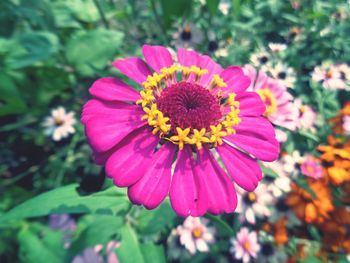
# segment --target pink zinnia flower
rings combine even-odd
[[[299,111],[298,126],[299,129],[308,129],[312,131],[315,131],[315,127],[314,126],[316,121],[317,115],[315,111],[309,106],[302,103],[301,99],[295,99],[294,104],[294,105],[298,110]]]
[[[85,104],[82,115],[82,121],[85,126],[85,133],[94,152],[96,163],[106,165],[106,174],[113,179],[115,185],[128,188],[128,196],[134,204],[143,205],[150,210],[156,207],[166,198],[170,190],[170,201],[177,214],[183,216],[201,216],[207,212],[214,214],[234,212],[237,204],[237,198],[234,183],[249,191],[253,191],[261,179],[261,172],[257,160],[272,161],[278,157],[279,147],[272,124],[261,115],[265,112],[265,107],[260,98],[255,92],[247,92],[250,81],[241,68],[234,66],[223,69],[208,56],[201,55],[193,51],[178,50],[178,65],[174,63],[169,51],[165,47],[145,45],[142,49],[146,62],[139,58],[132,57],[115,61],[113,65],[129,78],[142,86],[142,91],[138,92],[120,80],[110,77],[99,79],[89,89],[94,98]],[[217,151],[226,167],[229,177],[213,156],[212,151]],[[170,168],[177,159],[174,171]]]
[[[258,242],[258,239],[257,234],[255,231],[249,232],[248,228],[244,227],[237,233],[236,239],[231,239],[232,246],[230,250],[230,251],[233,255],[235,259],[240,259],[245,263],[251,262],[250,261],[251,257],[256,259],[257,255],[257,254],[260,250],[260,246]]]
[[[195,218],[191,217],[187,217],[182,225],[177,227],[176,231],[179,236],[179,240],[181,244],[185,246],[185,247],[191,254],[195,254],[197,250],[198,251],[203,252],[208,252],[209,250],[208,244],[214,243],[214,232],[215,232],[214,228],[207,227],[207,220],[205,219]]]
[[[246,65],[244,68],[245,71],[249,76],[251,80],[251,84],[248,90],[256,91],[260,96],[266,107],[264,114],[273,124],[286,128],[293,131],[296,130],[298,124],[297,119],[299,114],[298,109],[294,106],[292,101],[293,99],[292,95],[288,92],[286,87],[276,80],[268,76],[262,71],[257,72],[252,66]]]
[[[302,174],[315,179],[320,179],[322,176],[322,167],[320,161],[316,158],[312,156],[307,156],[305,160],[301,165],[301,170]]]

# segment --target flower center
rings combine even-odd
[[[166,68],[162,68],[160,74],[156,73],[148,76],[146,81],[142,84],[144,89],[140,91],[141,98],[135,103],[141,105],[145,113],[142,117],[142,120],[147,120],[149,126],[153,127],[153,135],[159,133],[160,137],[179,145],[179,149],[182,150],[185,144],[195,145],[198,149],[202,149],[202,144],[205,143],[210,147],[214,147],[223,143],[222,137],[236,133],[235,127],[242,121],[238,115],[240,111],[240,103],[235,99],[236,93],[229,93],[224,100],[221,89],[228,86],[219,75],[214,74],[210,83],[206,86],[199,85],[201,76],[208,73],[208,70],[193,66],[189,67],[174,65]],[[224,115],[222,109],[225,107],[230,110]]]
[[[244,197],[244,201],[248,204],[253,204],[257,199],[257,197],[255,193],[253,192],[248,192],[250,193],[246,193]]]
[[[264,115],[267,116],[271,115],[272,113],[276,112],[277,108],[277,100],[276,98],[268,88],[264,88],[257,91],[266,107],[266,109]]]
[[[182,32],[181,33],[181,39],[185,41],[190,41],[192,36],[191,30],[190,26],[185,26]]]
[[[242,245],[242,246],[245,250],[249,252],[251,248],[251,245],[249,241],[247,239]]]
[[[209,129],[211,125],[217,125],[222,115],[220,108],[220,103],[218,99],[211,94],[209,90],[204,88],[197,84],[186,82],[179,82],[164,89],[159,97],[156,101],[158,108],[165,116],[170,118],[170,123],[174,131],[176,126],[183,129],[188,128],[200,130],[203,128]]]
[[[203,233],[203,229],[200,227],[195,227],[192,231],[192,236],[196,239],[198,239],[202,237]]]
[[[282,80],[286,79],[287,75],[286,72],[282,71],[278,73],[278,78],[280,79],[284,79]]]
[[[56,126],[60,126],[63,125],[64,122],[62,118],[60,118],[56,117],[55,119],[54,117],[54,121]]]

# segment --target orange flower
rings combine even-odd
[[[330,190],[324,181],[317,180],[313,180],[309,179],[308,183],[315,195],[314,199],[312,195],[302,188],[293,183],[292,186],[292,190],[287,197],[286,204],[291,207],[298,218],[308,223],[320,223],[324,221],[328,217],[328,213],[334,209],[331,195]]]
[[[326,178],[330,180],[332,184],[337,185],[344,183],[346,181],[350,181],[350,141],[343,144],[342,140],[332,137],[334,136],[329,136],[328,139],[330,145],[325,145],[327,146],[322,145],[318,146],[318,150],[322,152],[321,158],[323,162],[323,166],[325,167]]]
[[[334,117],[329,120],[333,125],[333,129],[334,133],[339,134],[344,134],[343,124],[343,120],[344,116],[350,116],[350,101],[347,101],[344,106],[337,116]]]
[[[321,224],[320,223],[319,227],[322,232],[323,239],[323,243],[325,247],[324,250],[336,253],[345,251],[348,255],[350,252],[350,237],[347,230],[349,229],[350,225],[350,213],[345,207],[341,207],[331,213],[330,212],[330,217]]]
[[[286,217],[282,217],[275,223],[274,228],[274,235],[275,241],[277,245],[285,245],[288,241],[288,232],[286,226],[287,221],[288,221]]]

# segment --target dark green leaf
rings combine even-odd
[[[104,191],[85,196],[81,196],[76,190],[77,186],[75,183],[71,185],[65,186],[42,194],[31,199],[19,205],[3,215],[0,219],[0,224],[15,220],[52,214],[73,213],[91,213],[110,214],[114,214],[118,212],[127,210],[129,206],[129,202],[126,196],[119,191],[117,187],[113,187]]]
[[[210,16],[212,16],[216,15],[218,8],[218,7],[220,0],[206,0],[206,4],[210,14],[212,15]]]

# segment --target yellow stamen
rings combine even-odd
[[[277,100],[276,98],[268,88],[264,88],[266,89],[261,89],[257,91],[266,107],[266,109],[264,115],[267,116],[271,115],[272,113],[276,112],[277,108]]]
[[[142,90],[140,93],[140,94],[142,98],[142,99],[137,100],[136,103],[137,104],[141,104],[143,108],[147,106],[146,105],[150,104],[155,98],[153,95],[153,94],[152,90],[146,90],[146,92]]]
[[[219,88],[226,88],[227,86],[227,85],[224,81],[218,74],[214,74],[212,79],[211,81],[210,88],[218,87]]]
[[[173,141],[178,142],[179,148],[181,150],[183,149],[184,145],[184,143],[190,144],[192,141],[191,142],[191,138],[188,137],[188,135],[190,132],[190,128],[187,128],[183,130],[179,127],[176,127],[176,130],[178,135],[170,137],[170,140]]]
[[[227,135],[227,133],[223,131],[222,130],[222,124],[218,124],[217,126],[212,125],[210,126],[211,130],[211,133],[210,142],[214,143],[215,148],[217,145],[217,144],[221,145],[223,143],[222,138],[223,137]]]
[[[193,135],[193,145],[194,143],[199,151],[202,147],[202,143],[208,143],[210,142],[209,138],[205,137],[206,130],[207,129],[203,128],[199,131],[196,129],[193,130],[194,134]]]

